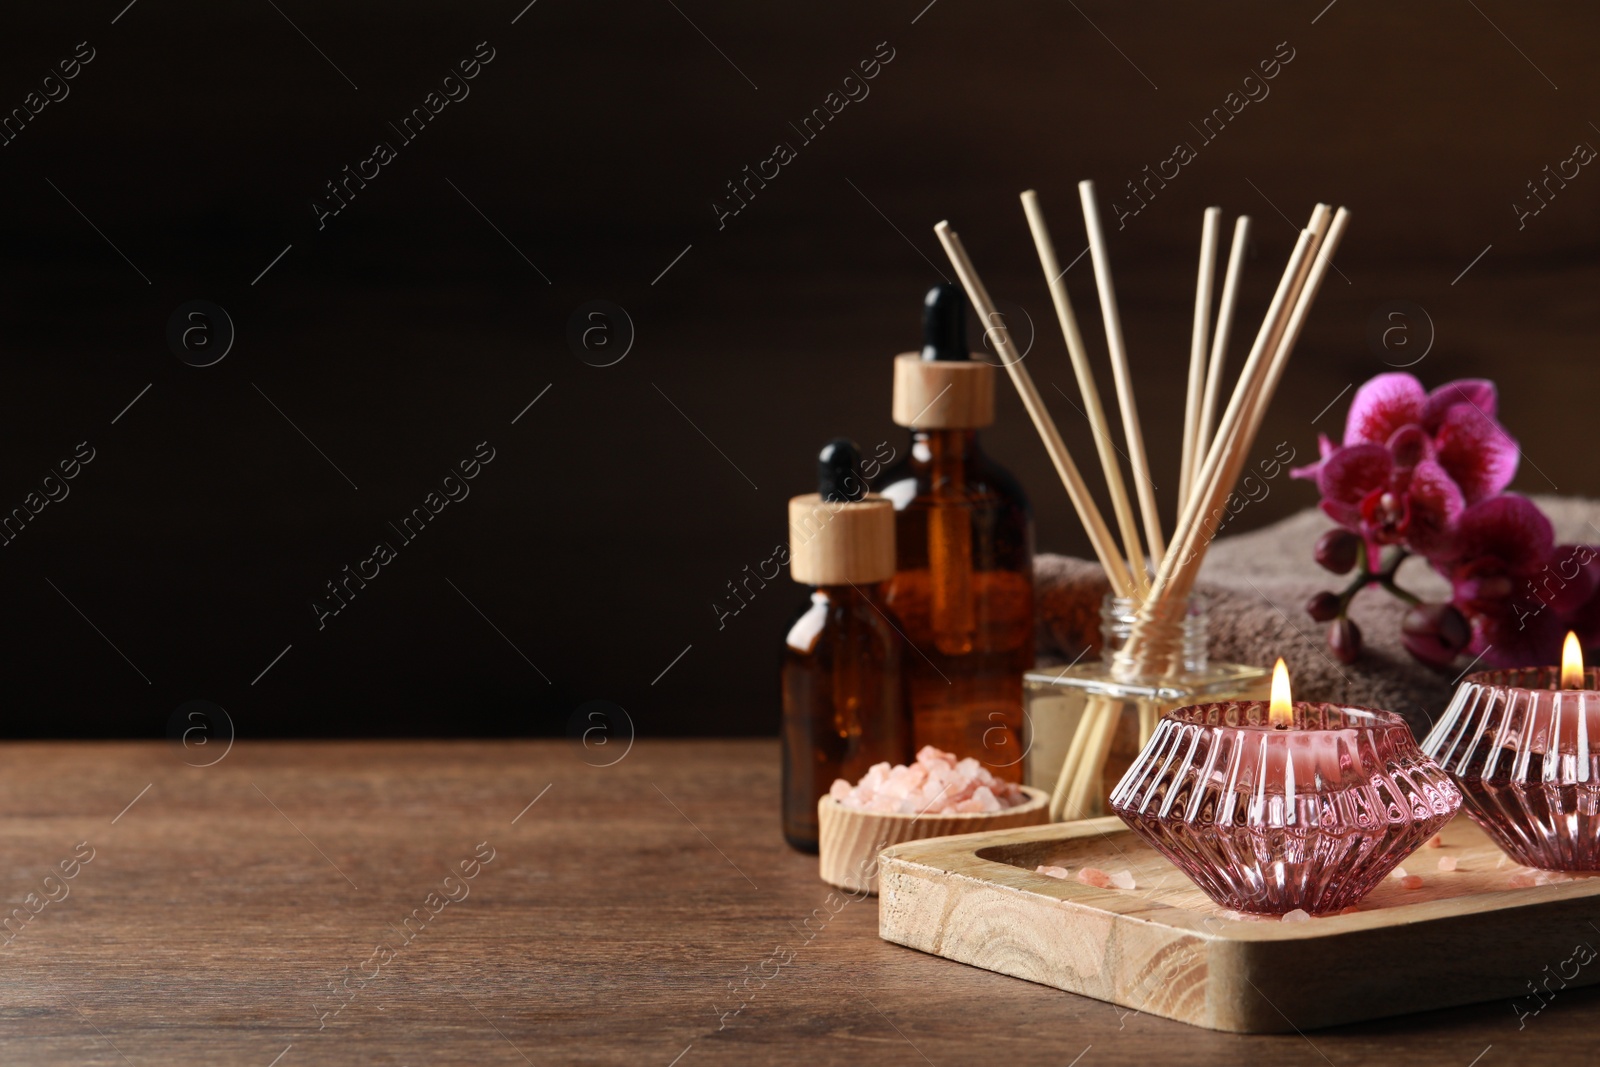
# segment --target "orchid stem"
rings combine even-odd
[[[1396,597],[1414,607],[1419,605],[1423,602],[1416,596],[1401,588],[1390,579],[1378,582],[1380,586]]]
[[[1395,580],[1398,569],[1409,556],[1409,552],[1403,549],[1397,549],[1386,559],[1381,561],[1379,570],[1371,570],[1366,542],[1362,541],[1358,546],[1357,575],[1339,596],[1339,617],[1344,617],[1355,596],[1363,589],[1372,585],[1379,586],[1397,598],[1413,606],[1421,605],[1420,599],[1398,585]]]

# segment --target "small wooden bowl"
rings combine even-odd
[[[910,841],[1043,824],[1048,822],[1049,794],[1040,789],[1022,786],[1026,798],[1022,804],[993,813],[946,813],[922,815],[860,811],[845,806],[825,794],[818,803],[820,872],[823,881],[842,889],[877,894],[877,855],[883,848]]]

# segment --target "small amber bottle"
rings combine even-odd
[[[899,624],[884,603],[885,583],[895,571],[894,510],[883,498],[866,495],[865,481],[858,472],[859,454],[852,442],[838,439],[823,450],[819,460],[819,493],[791,498],[788,509],[791,576],[797,581],[813,587],[808,605],[800,611],[787,632],[782,662],[783,829],[787,842],[798,850],[818,851],[818,802],[838,777],[855,782],[875,763],[906,764],[912,760],[912,726],[905,673],[906,650]]]
[[[912,430],[909,456],[883,474],[880,491],[896,508],[897,568],[887,596],[914,650],[909,660],[916,745],[931,744],[962,757],[975,757],[999,778],[1023,780],[1022,675],[1033,666],[1032,514],[1028,501],[1013,476],[982,454],[976,432],[993,421],[995,367],[970,354],[966,346],[965,297],[956,285],[938,285],[927,293],[924,310],[924,349],[895,358],[893,419]]]

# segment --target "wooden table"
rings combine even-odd
[[[499,1064],[1000,1064],[1445,1064],[1459,1067],[1592,1062],[1600,996],[1595,990],[1563,990],[1523,1027],[1505,1002],[1286,1037],[1239,1037],[1191,1028],[928,956],[878,940],[876,900],[844,903],[816,879],[815,859],[788,850],[778,831],[775,741],[641,741],[610,767],[621,750],[548,742],[237,743],[219,762],[160,743],[12,743],[0,749],[5,907],[30,916],[3,951],[0,1064],[140,1065]]]

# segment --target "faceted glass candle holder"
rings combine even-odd
[[[1113,791],[1110,805],[1129,827],[1180,868],[1219,905],[1239,912],[1280,915],[1299,908],[1311,914],[1333,913],[1356,903],[1455,814],[1462,797],[1448,775],[1420,749],[1402,718],[1389,712],[1321,703],[1295,703],[1292,727],[1272,727],[1266,701],[1202,704],[1164,714],[1149,743]]]
[[[1510,857],[1528,867],[1572,871],[1600,871],[1600,694],[1600,680],[1594,667],[1584,671],[1584,689],[1561,689],[1556,667],[1494,670],[1473,674],[1461,685],[1446,712],[1426,737],[1422,747],[1453,775],[1465,796],[1467,812]]]

